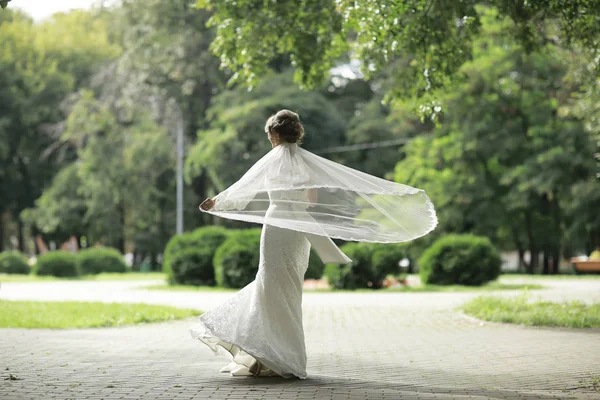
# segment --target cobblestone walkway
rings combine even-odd
[[[473,293],[306,293],[304,299],[304,319],[309,361],[307,380],[235,377],[217,372],[227,361],[225,354],[214,355],[204,346],[192,340],[186,329],[194,320],[121,328],[70,330],[38,330],[0,329],[0,399],[341,399],[525,399],[600,398],[593,386],[600,383],[600,330],[546,329],[484,323],[463,316],[452,308],[473,297]],[[41,282],[1,284],[0,299],[86,300],[141,302],[208,309],[234,293],[158,292],[135,289],[153,282]],[[569,281],[550,284],[552,288],[538,292],[543,298],[600,300],[600,281]]]

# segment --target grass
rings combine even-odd
[[[78,328],[111,327],[173,320],[186,318],[199,315],[200,311],[189,309],[181,309],[173,307],[141,304],[124,304],[93,302],[50,302],[28,301],[12,301],[0,300],[0,328],[51,328],[55,329]]]
[[[82,281],[120,281],[143,280],[166,280],[166,274],[159,272],[139,273],[141,272],[130,272],[128,273],[102,273],[95,275],[88,275],[77,277],[62,278],[51,276],[39,276],[31,274],[27,275],[11,274],[0,274],[0,282],[33,282],[56,281]]]
[[[502,298],[486,296],[479,297],[464,304],[461,308],[467,314],[482,320],[495,322],[519,324],[530,326],[564,327],[575,328],[600,328],[600,303],[590,305],[575,301],[560,303],[556,303],[541,301],[532,301],[528,293],[514,298]]]
[[[532,290],[545,288],[544,286],[537,284],[508,284],[493,282],[486,285],[480,286],[446,285],[448,286],[438,285],[429,285],[409,286],[385,288],[379,290],[367,289],[345,290],[347,289],[323,289],[305,290],[304,292],[326,293],[337,292],[371,293],[399,293],[422,292],[468,292],[491,291],[516,290],[530,289]]]
[[[221,292],[235,292],[241,289],[227,288],[212,286],[204,286],[182,285],[173,285],[163,284],[161,285],[151,285],[138,288],[140,289],[151,290],[174,291],[198,291]]]
[[[520,279],[536,279],[559,280],[571,279],[584,280],[596,280],[600,279],[600,274],[579,274],[581,275],[571,274],[548,275],[536,274],[532,275],[528,274],[510,273],[502,274],[501,277],[503,279],[513,279],[511,278]]]
[[[410,292],[462,292],[485,291],[513,290],[532,289],[540,289],[545,288],[541,285],[535,284],[508,284],[494,282],[478,287],[455,285],[445,286],[435,285],[413,286],[394,288],[387,288],[378,290],[368,289],[347,290],[331,289],[305,289],[304,293],[323,293],[342,292],[365,293],[387,293]],[[146,286],[140,289],[152,290],[175,291],[191,291],[232,292],[240,290],[238,289],[225,288],[208,286],[172,285],[163,284],[165,285],[154,285]]]

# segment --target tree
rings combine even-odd
[[[173,202],[168,200],[173,191],[173,158],[172,143],[165,131],[154,123],[145,113],[135,110],[126,122],[117,118],[109,105],[98,101],[90,91],[83,91],[69,117],[62,139],[70,142],[78,150],[77,175],[81,183],[78,192],[84,199],[85,205],[84,223],[90,238],[118,248],[124,253],[127,238],[134,243],[138,238],[155,252],[164,246],[173,231],[173,221],[165,217],[172,216]],[[148,241],[156,246],[148,246]]]
[[[398,70],[396,83],[391,92],[396,97],[416,97],[421,99],[420,112],[436,114],[435,90],[448,86],[450,79],[463,63],[471,59],[473,42],[480,33],[483,6],[494,6],[501,16],[512,21],[509,29],[500,33],[528,53],[544,47],[548,42],[573,42],[594,50],[600,45],[600,0],[574,0],[567,2],[559,0],[530,1],[498,0],[489,1],[475,0],[424,0],[383,2],[364,0],[304,0],[299,2],[238,0],[234,2],[225,0],[198,0],[198,6],[214,12],[208,25],[216,27],[216,37],[212,45],[213,52],[221,58],[222,66],[234,72],[231,80],[251,85],[268,70],[270,60],[285,56],[296,69],[296,80],[305,86],[315,86],[325,76],[343,52],[351,50],[352,56],[361,61],[365,73],[379,70],[400,56],[406,61],[404,67]]]
[[[80,238],[88,233],[88,223],[85,218],[87,211],[86,200],[81,191],[82,183],[79,173],[79,167],[78,162],[73,162],[59,171],[52,181],[52,183],[35,202],[35,207],[24,210],[21,216],[23,221],[30,226],[34,226],[48,239],[61,243],[73,236]]]
[[[206,11],[195,8],[190,2],[183,0],[167,2],[156,0],[125,0],[116,12],[118,16],[117,34],[126,50],[119,61],[121,73],[127,76],[127,80],[122,80],[120,90],[124,84],[130,92],[141,92],[143,96],[158,95],[167,101],[171,99],[176,101],[181,110],[187,136],[192,140],[199,129],[206,127],[205,114],[211,103],[213,96],[224,86],[227,76],[219,70],[219,58],[209,53],[208,48],[214,37],[214,30],[205,26],[210,14]]]
[[[24,250],[23,227],[18,215],[24,209],[31,206],[47,182],[51,180],[55,171],[55,160],[43,152],[55,142],[53,138],[41,129],[44,124],[55,122],[60,119],[60,110],[57,106],[72,86],[73,82],[68,72],[59,70],[56,60],[47,55],[38,40],[36,29],[31,20],[22,14],[10,12],[11,18],[4,18],[0,25],[0,35],[2,42],[0,49],[0,108],[2,112],[0,119],[0,204],[0,215],[7,210],[17,219],[19,246],[19,250]],[[4,245],[0,234],[0,249]],[[5,229],[0,226],[0,233]]]
[[[482,35],[474,47],[474,59],[460,68],[466,79],[446,96],[448,111],[434,138],[421,138],[407,145],[407,158],[397,165],[396,180],[426,188],[435,202],[444,227],[448,231],[481,233],[512,244],[521,254],[528,248],[532,256],[528,271],[532,273],[538,265],[537,253],[544,252],[544,272],[550,272],[550,260],[556,272],[564,244],[568,220],[565,216],[565,208],[573,192],[580,184],[593,178],[595,166],[593,155],[597,146],[581,119],[559,114],[559,108],[571,102],[569,94],[576,89],[564,83],[568,66],[564,52],[550,46],[526,55],[514,41],[499,34],[514,25],[508,18],[498,20],[497,12],[490,8],[482,18]],[[596,219],[588,210],[583,218]]]
[[[8,210],[17,223],[20,250],[24,250],[24,237],[22,221],[19,217],[21,211],[34,206],[34,202],[62,166],[70,163],[74,158],[74,154],[67,151],[59,151],[61,123],[65,117],[64,99],[84,82],[99,65],[116,56],[120,50],[108,38],[106,17],[88,12],[77,11],[70,14],[58,14],[42,24],[34,24],[30,18],[18,12],[7,10],[0,15],[0,35],[3,40],[0,50],[0,106],[2,110],[0,121],[0,191],[4,194],[0,200],[0,215]],[[4,229],[0,225],[0,249],[3,244]]]

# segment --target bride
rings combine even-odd
[[[251,167],[238,182],[213,198],[205,200],[200,206],[201,210],[221,217],[263,224],[260,245],[260,263],[255,280],[242,289],[226,302],[200,316],[198,324],[190,330],[193,337],[206,344],[217,354],[219,346],[231,354],[231,362],[220,370],[235,376],[275,376],[305,379],[307,359],[302,319],[302,289],[311,246],[324,263],[344,264],[352,262],[335,244],[331,238],[359,241],[389,243],[407,241],[425,235],[436,227],[437,219],[431,201],[422,190],[377,178],[322,158],[299,147],[304,135],[304,129],[297,114],[288,110],[281,110],[267,120],[265,129],[273,149]]]

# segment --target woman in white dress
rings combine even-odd
[[[307,359],[302,318],[302,289],[311,246],[325,263],[348,263],[352,261],[332,242],[331,237],[370,242],[400,242],[422,236],[433,229],[437,223],[433,206],[423,191],[374,177],[319,157],[299,147],[304,131],[298,115],[288,110],[282,110],[268,119],[265,129],[273,149],[253,166],[240,180],[213,199],[207,199],[200,206],[201,210],[227,218],[263,224],[260,245],[260,259],[258,272],[255,279],[223,304],[201,315],[198,324],[191,329],[192,336],[206,344],[217,354],[218,345],[228,351],[232,357],[231,362],[220,370],[235,376],[275,376],[305,379]]]

